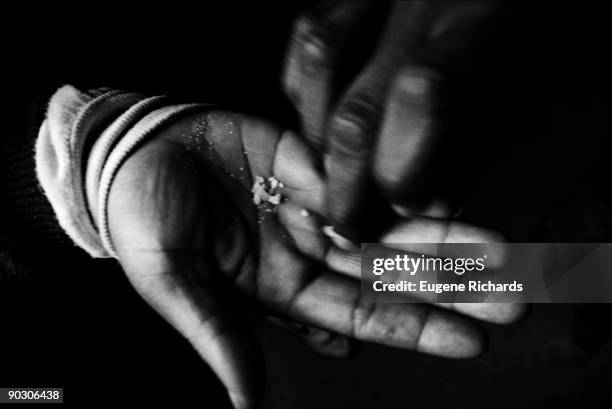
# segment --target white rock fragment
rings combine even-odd
[[[279,205],[280,203],[281,197],[280,193],[278,193],[268,198],[268,202],[274,205]]]
[[[310,213],[305,209],[301,209],[300,211],[300,215],[304,217],[309,217],[310,215]]]
[[[268,180],[270,188],[271,191],[277,189],[279,185],[279,183],[277,179],[273,177],[270,177]]]
[[[269,177],[267,180],[260,176],[256,176],[251,192],[253,193],[253,203],[257,206],[268,203],[274,206],[280,205],[282,198],[281,192],[278,190],[285,186],[274,177]]]
[[[262,203],[262,198],[264,198],[268,195],[265,189],[265,181],[263,177],[257,176],[254,183],[252,188],[251,191],[253,194],[253,200],[254,204],[258,205]]]

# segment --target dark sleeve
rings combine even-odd
[[[36,93],[14,94],[5,102],[4,112],[8,113],[5,130],[0,139],[0,236],[0,279],[20,279],[29,277],[34,266],[34,262],[45,255],[73,249],[71,242],[59,225],[52,209],[38,183],[35,170],[34,147],[39,128],[43,120],[47,101],[54,87],[50,85],[48,89],[39,88]]]

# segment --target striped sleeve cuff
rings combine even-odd
[[[98,92],[96,97],[90,93],[84,93],[68,85],[59,89],[51,98],[45,120],[40,129],[36,144],[35,162],[38,179],[53,209],[61,227],[74,242],[92,256],[98,258],[116,257],[108,228],[106,208],[111,185],[118,170],[131,153],[155,130],[173,120],[176,116],[189,110],[201,109],[202,105],[194,104],[170,105],[165,97],[145,97],[138,94],[106,90]]]

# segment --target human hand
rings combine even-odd
[[[474,324],[451,310],[495,322],[507,322],[518,318],[521,309],[500,309],[492,305],[482,304],[471,309],[466,305],[448,305],[441,309],[422,304],[374,304],[362,298],[359,281],[349,275],[355,259],[333,246],[318,226],[325,220],[324,183],[313,154],[294,132],[283,130],[260,119],[218,111],[190,115],[163,129],[130,156],[120,169],[112,185],[108,205],[110,233],[118,258],[130,281],[140,295],[185,337],[222,380],[236,407],[248,407],[257,401],[262,389],[263,367],[258,345],[239,308],[251,306],[268,313],[368,341],[449,357],[470,357],[478,354],[483,348],[483,336]],[[488,241],[488,232],[464,226],[432,223],[426,228],[416,220],[417,224],[405,221],[392,239],[407,243],[418,232],[441,233],[440,240],[463,238],[468,232],[475,240]],[[254,207],[250,189],[256,176],[278,178],[284,185],[281,192],[285,200],[275,208],[270,202]]]
[[[362,53],[368,47],[363,34],[384,11],[385,6],[375,2],[350,2],[326,3],[297,20],[287,54],[283,83],[286,91],[300,115],[303,131],[312,145],[329,154],[328,167],[329,184],[328,207],[335,231],[357,242],[366,234],[359,225],[371,201],[382,199],[375,194],[379,190],[396,214],[403,216],[424,215],[449,217],[449,209],[438,201],[424,196],[423,192],[427,179],[424,175],[444,124],[441,115],[441,97],[448,74],[469,61],[479,38],[479,31],[495,12],[495,2],[442,2],[394,1],[379,31],[374,28],[373,36],[381,35],[374,49],[346,87],[338,89],[339,76],[347,70],[343,65],[355,51]]]

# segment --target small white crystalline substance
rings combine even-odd
[[[274,177],[269,177],[267,181],[262,176],[257,176],[251,190],[253,194],[253,203],[258,206],[262,204],[269,203],[275,206],[280,204],[282,197],[279,189],[285,186]]]

